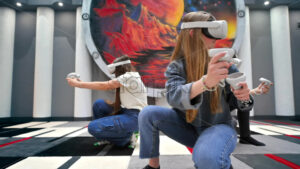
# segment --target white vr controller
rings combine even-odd
[[[81,78],[80,77],[80,75],[75,72],[71,72],[73,73],[69,73],[66,78],[77,79]]]
[[[222,52],[226,52],[226,53],[223,57],[218,60],[221,61],[231,62],[237,65],[238,65],[242,62],[241,60],[237,58],[233,58],[233,57],[235,54],[235,50],[231,48],[216,48],[212,49],[209,49],[208,53],[210,57],[214,57],[218,54]],[[229,75],[228,76],[226,79],[226,82],[230,84],[236,91],[242,87],[237,85],[241,82],[245,82],[246,81],[246,77],[244,73],[238,72],[237,72]],[[223,79],[221,82],[220,80],[219,86],[223,87],[225,86],[225,82]]]
[[[246,77],[244,73],[238,72],[230,74],[229,74],[227,78],[226,77],[226,82],[230,84],[235,90],[237,90],[241,88],[241,86],[238,86],[239,83],[244,82],[246,81]]]
[[[241,60],[237,58],[233,58],[233,57],[235,54],[236,53],[234,49],[230,48],[212,48],[214,49],[209,49],[208,52],[209,56],[212,57],[213,57],[222,52],[226,52],[226,54],[220,59],[218,60],[220,61],[224,61],[231,62],[237,65],[238,65],[242,62]]]
[[[271,86],[272,82],[269,80],[262,77],[258,80],[268,86]]]
[[[223,39],[227,37],[228,27],[227,22],[224,20],[220,20],[218,21],[203,21],[187,22],[183,22],[181,25],[181,29],[185,29],[202,28],[207,28],[210,35],[215,38],[218,39]]]

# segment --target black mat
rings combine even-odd
[[[251,167],[255,169],[270,169],[270,166],[272,166],[272,169],[289,169],[291,168],[287,166],[270,158],[265,156],[262,154],[250,154],[252,155],[246,154],[234,154],[233,156],[240,160]],[[289,161],[291,161],[290,156],[285,155],[281,155],[282,157],[283,158]],[[300,160],[300,154],[297,154],[292,156],[293,159],[298,157]],[[276,154],[274,154],[277,156],[280,156]]]
[[[75,137],[77,138],[72,138],[64,142],[46,150],[39,153],[34,156],[95,156],[106,146],[94,146],[94,143],[98,141],[94,138],[90,137]]]
[[[300,166],[300,154],[275,154],[278,156],[287,160]]]
[[[0,168],[3,169],[1,168],[6,168],[11,165],[16,163],[26,158],[24,157],[0,157]]]
[[[119,147],[115,146],[110,149],[106,155],[107,156],[131,156],[134,150],[133,148],[128,148],[129,144],[123,147]]]
[[[295,138],[283,135],[268,135],[270,136],[281,139],[287,141],[292,142],[298,144],[300,144],[300,139]],[[298,134],[297,137],[300,137]]]

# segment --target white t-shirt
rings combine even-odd
[[[120,96],[121,106],[122,108],[133,109],[137,109],[142,110],[146,105],[147,107],[147,91],[141,79],[141,77],[138,72],[126,72],[126,73],[116,78],[121,84],[120,91]]]

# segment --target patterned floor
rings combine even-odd
[[[82,122],[55,121],[51,122],[33,122],[17,124],[0,123],[0,168],[19,169],[53,169],[55,168],[64,169],[68,168],[73,169],[140,169],[147,164],[147,160],[141,160],[138,158],[139,144],[133,149],[129,148],[118,148],[111,145],[94,146],[96,140],[88,134],[86,126],[89,125],[87,121]],[[290,121],[266,120],[251,120],[251,129],[253,137],[265,143],[266,147],[258,147],[250,145],[238,144],[231,158],[234,169],[284,169],[293,168],[300,169],[300,122]],[[194,168],[190,151],[185,147],[161,134],[160,142],[161,164],[161,169],[190,169]]]

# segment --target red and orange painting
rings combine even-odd
[[[211,0],[164,0],[160,1],[156,0],[93,0],[91,5],[90,18],[90,22],[91,32],[94,42],[104,61],[109,64],[116,58],[125,54],[131,58],[132,62],[136,69],[141,74],[143,81],[147,87],[158,88],[164,88],[165,80],[164,74],[176,42],[176,37],[180,31],[179,27],[182,16],[186,13],[193,11],[205,10],[213,14],[218,20],[222,19],[227,20],[229,27],[228,37],[217,42],[216,47],[231,47],[235,38],[236,26],[236,17],[234,0],[222,0],[217,1]]]

